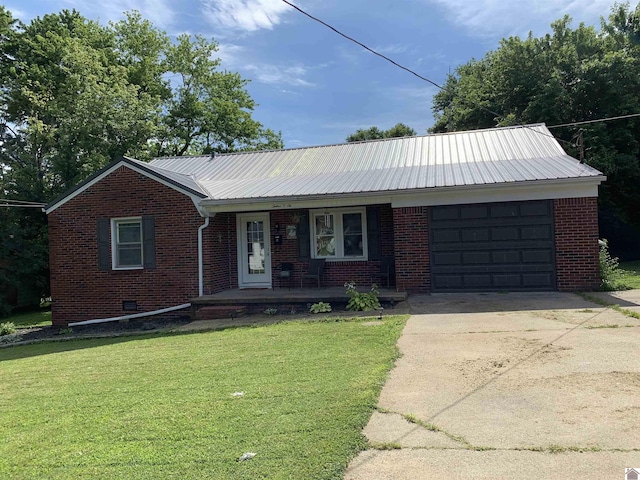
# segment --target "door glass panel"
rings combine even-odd
[[[251,221],[246,223],[247,239],[247,254],[248,270],[249,274],[265,274],[265,250],[264,223],[261,221]]]

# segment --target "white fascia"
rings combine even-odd
[[[607,178],[604,176],[567,179],[530,181],[513,183],[464,186],[436,187],[405,191],[396,191],[332,194],[295,197],[217,200],[204,199],[199,202],[199,207],[208,212],[237,212],[268,211],[288,209],[306,209],[355,206],[379,204],[390,204],[394,208],[417,206],[430,206],[460,204],[502,202],[565,198],[598,197],[598,185]]]

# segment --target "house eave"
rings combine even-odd
[[[307,208],[319,208],[379,204],[389,203],[395,208],[414,206],[428,206],[505,201],[514,201],[565,198],[593,197],[598,195],[598,186],[607,179],[604,175],[586,177],[515,182],[500,184],[492,184],[434,187],[404,190],[328,194],[301,196],[269,197],[249,199],[202,199],[199,204],[202,209],[208,212],[229,212],[262,211]]]

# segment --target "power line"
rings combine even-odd
[[[287,0],[282,0],[282,1],[306,16],[330,29],[346,39],[360,46],[370,52],[380,57],[396,66],[429,83],[443,91],[443,87],[431,80],[423,76],[408,68],[403,66],[386,56],[374,50],[355,39],[343,33],[324,21],[318,18],[313,16]]]
[[[548,129],[572,126],[604,122],[621,119],[631,118],[640,116],[640,113],[634,113],[636,114],[631,114],[613,117],[604,118],[592,120],[575,122],[570,123],[547,126]]]

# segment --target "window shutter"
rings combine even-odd
[[[155,229],[154,216],[147,215],[142,217],[143,252],[143,267],[149,269],[156,269],[155,241]]]
[[[368,253],[368,260],[380,260],[381,258],[380,220],[380,208],[375,206],[371,207],[367,207],[367,231]]]
[[[107,218],[103,218],[97,220],[98,259],[98,271],[106,271],[110,270],[112,266],[111,262],[110,247],[110,220]]]
[[[300,221],[297,226],[298,252],[298,257],[301,259],[310,259],[310,238],[309,219],[308,214],[300,215]]]

